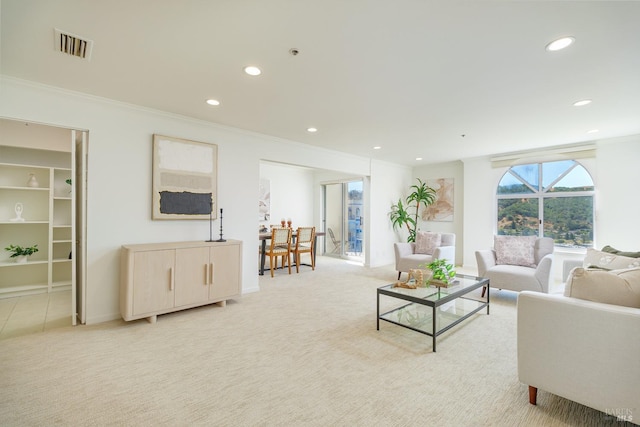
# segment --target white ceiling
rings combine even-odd
[[[330,149],[411,165],[554,146],[640,133],[640,1],[612,1],[300,0],[107,0],[1,0],[1,71],[4,75],[127,102]],[[95,41],[90,62],[54,51],[54,27]],[[545,44],[566,34],[575,36],[576,44],[560,52],[545,52]],[[258,65],[264,73],[253,78],[242,72],[245,65]],[[593,104],[577,109],[572,102],[590,98]],[[222,104],[214,108],[204,103],[207,98],[217,98]],[[305,131],[310,125],[319,129],[314,135]],[[291,56],[289,49],[299,48],[299,55]]]

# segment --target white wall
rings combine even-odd
[[[635,251],[640,249],[640,228],[637,223],[640,213],[640,204],[637,200],[637,187],[640,180],[640,169],[637,164],[640,159],[640,135],[629,137],[597,141],[596,157],[578,160],[592,175],[596,188],[595,203],[596,214],[594,247],[599,248],[607,244],[622,250]],[[464,159],[464,237],[463,266],[476,269],[475,250],[492,247],[496,228],[496,203],[495,194],[499,181],[509,167],[492,168],[489,158]],[[553,276],[556,281],[562,281],[562,264],[565,259],[582,259],[585,251],[560,249],[555,251]]]
[[[243,240],[243,292],[259,291],[256,254],[258,223],[257,195],[259,183],[261,160],[277,161],[325,170],[327,164],[337,171],[362,176],[369,176],[370,159],[358,157],[196,120],[10,78],[3,76],[0,82],[0,116],[89,131],[87,260],[88,264],[87,295],[87,324],[119,318],[119,248],[124,244],[207,239],[209,234],[208,221],[151,221],[151,185],[152,135],[156,133],[218,145],[218,187],[219,207],[224,208],[224,237]],[[308,218],[306,213],[299,213],[300,217]],[[220,225],[216,220],[214,231]]]
[[[479,249],[488,248],[493,245],[493,237],[496,231],[495,221],[496,209],[495,194],[498,183],[505,170],[491,169],[489,158],[475,158],[464,160],[464,204],[465,208],[463,212],[464,234],[463,256],[462,265],[467,268],[476,268],[475,251]]]
[[[365,209],[369,208],[368,219],[365,223],[365,238],[370,254],[367,264],[373,267],[393,263],[393,242],[400,240],[391,229],[388,214],[390,205],[406,195],[414,177],[444,177],[453,173],[456,180],[462,180],[463,259],[456,262],[475,267],[475,249],[491,247],[495,230],[495,189],[504,170],[491,168],[489,158],[465,159],[462,173],[454,167],[445,165],[412,173],[410,168],[344,154],[227,127],[8,78],[2,77],[0,81],[0,116],[70,128],[89,130],[89,176],[87,248],[88,252],[87,323],[93,323],[119,318],[119,249],[122,244],[207,239],[209,230],[208,221],[151,221],[151,177],[152,137],[154,133],[217,144],[219,151],[219,206],[224,208],[224,237],[243,240],[243,292],[259,291],[256,260],[257,230],[257,197],[261,160],[277,161],[320,169],[332,169],[347,176],[361,176],[365,181]],[[594,174],[597,179],[596,218],[597,246],[608,244],[625,250],[639,250],[640,230],[637,225],[640,209],[637,199],[637,184],[640,180],[640,136],[599,142]],[[321,218],[317,184],[313,222]],[[456,183],[456,207],[460,192]],[[316,175],[315,182],[323,178]]]
[[[44,126],[32,123],[27,124],[20,121],[12,121],[6,120],[0,122],[0,133],[1,137],[0,144],[4,146],[18,146],[22,148],[31,148],[71,153],[72,140],[71,142],[71,133],[68,129],[49,126]]]
[[[321,224],[314,222],[313,208],[315,204],[314,193],[314,173],[312,169],[283,164],[268,162],[260,162],[260,179],[269,180],[271,192],[271,219],[268,224],[279,224],[282,218],[292,218],[292,228],[300,226],[314,226],[319,230]]]
[[[597,151],[597,166],[596,223],[596,247],[600,248],[606,244],[622,250],[631,251],[640,251],[640,200],[639,196],[640,172],[640,134],[635,136],[599,141]]]
[[[370,257],[368,262],[371,267],[375,267],[395,263],[395,257],[393,247],[393,243],[400,241],[406,241],[406,234],[398,233],[393,230],[388,214],[392,205],[401,197],[406,198],[406,192],[411,184],[411,168],[380,161],[371,161],[371,172],[370,185],[373,190],[369,196],[370,212],[375,213],[365,224],[365,246]]]

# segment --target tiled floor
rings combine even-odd
[[[49,330],[58,327],[71,325],[71,291],[57,292],[4,299],[0,299],[0,340],[11,337]]]

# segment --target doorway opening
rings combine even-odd
[[[77,323],[85,323],[86,279],[86,168],[88,131],[72,129],[0,117],[0,209],[0,218],[10,218],[7,207],[14,207],[16,218],[0,222],[0,248],[11,244],[37,247],[28,263],[14,263],[3,250],[0,256],[0,311],[8,314],[0,320],[0,339]]]
[[[364,238],[363,227],[365,219],[364,214],[364,202],[363,179],[345,182],[328,184],[323,185],[324,215],[323,221],[326,233],[324,253],[329,256],[352,259],[360,262],[364,262]]]

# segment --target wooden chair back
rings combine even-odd
[[[285,253],[290,250],[290,247],[292,239],[292,230],[289,228],[284,228],[279,227],[275,228],[272,228],[272,232],[270,252],[283,252]]]
[[[309,253],[311,257],[311,265],[313,270],[315,270],[315,256],[314,252],[315,248],[315,227],[298,227],[296,235],[295,247],[291,250],[294,254],[296,262],[296,272],[299,272],[299,268],[301,261],[301,253]]]

